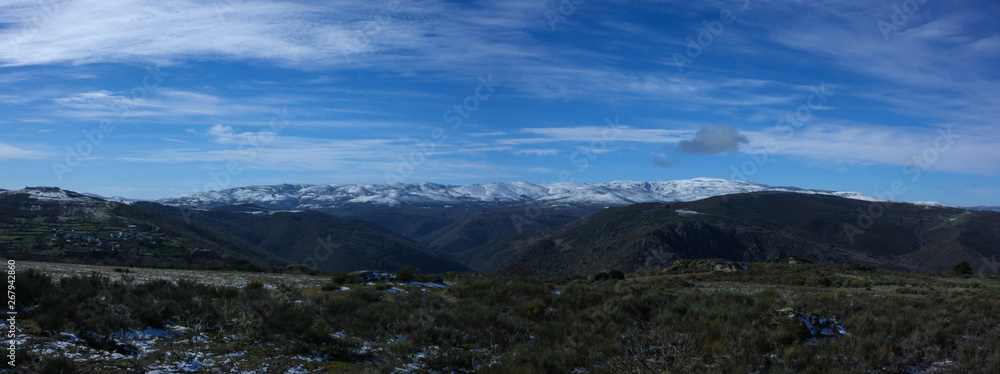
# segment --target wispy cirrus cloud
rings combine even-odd
[[[810,159],[830,164],[865,165],[889,165],[933,171],[996,176],[1000,175],[1000,164],[981,160],[1000,160],[1000,149],[994,145],[1000,144],[1000,136],[983,128],[962,127],[956,124],[947,124],[932,128],[904,128],[872,125],[862,126],[852,126],[817,124],[798,131],[789,139],[786,132],[766,131],[761,132],[751,131],[745,132],[751,141],[744,149],[745,153],[770,149],[770,154]]]
[[[543,16],[545,3],[526,1],[458,5],[443,1],[404,2],[392,13],[384,5],[363,1],[345,1],[330,5],[305,2],[245,1],[219,4],[191,1],[165,3],[146,0],[79,0],[66,3],[47,15],[52,20],[39,25],[29,37],[21,37],[19,31],[34,25],[17,24],[33,11],[14,6],[0,9],[11,11],[5,20],[16,25],[0,32],[0,41],[8,40],[12,48],[0,50],[0,63],[9,66],[116,63],[173,65],[191,59],[269,63],[306,71],[356,69],[359,63],[370,69],[454,80],[456,71],[474,75],[499,61],[510,71],[506,80],[519,92],[538,97],[556,99],[592,97],[596,93],[631,99],[661,97],[702,105],[768,105],[786,103],[795,98],[787,92],[771,91],[787,84],[742,77],[700,79],[689,76],[665,75],[660,71],[608,68],[620,58],[613,55],[563,46],[565,57],[552,54],[553,46],[529,32],[548,29]],[[604,38],[621,36],[622,30],[611,26],[581,30]],[[126,16],[115,9],[130,9]]]
[[[155,92],[145,97],[132,97],[125,93],[105,90],[71,93],[51,99],[55,103],[54,114],[67,118],[90,119],[105,117],[121,111],[125,107],[129,108],[128,117],[133,118],[159,119],[173,122],[192,117],[212,117],[243,116],[249,114],[267,113],[272,106],[265,105],[257,98],[238,100],[217,95],[165,88],[158,88]]]
[[[0,142],[0,160],[9,159],[15,160],[36,159],[43,159],[51,156],[51,153],[42,151],[22,148]]]
[[[151,63],[170,65],[189,59],[252,60],[308,70],[350,64],[353,59],[363,55],[368,63],[402,66],[439,66],[443,63],[453,66],[480,61],[485,57],[507,57],[521,55],[514,41],[523,39],[523,27],[540,28],[545,24],[535,21],[545,6],[536,2],[516,1],[493,4],[463,5],[440,1],[419,2],[403,1],[395,5],[350,0],[334,3],[258,1],[210,2],[184,0],[167,3],[148,0],[79,0],[62,2],[50,9],[41,9],[17,3],[0,7],[0,22],[16,25],[0,32],[0,41],[11,47],[0,51],[0,64],[11,66],[56,64],[121,63]],[[42,18],[46,22],[24,22],[33,18]]]
[[[331,21],[324,21],[323,9],[309,4],[260,1],[240,2],[229,17],[220,17],[215,4],[209,2],[183,1],[167,3],[139,0],[118,0],[104,1],[80,0],[59,3],[50,13],[32,7],[4,6],[0,14],[8,14],[0,20],[18,25],[0,33],[0,41],[8,41],[9,47],[0,52],[0,63],[10,66],[64,63],[79,64],[109,62],[151,62],[170,65],[188,57],[209,58],[235,58],[277,62],[288,66],[322,62],[323,51],[336,50],[352,36],[350,29]],[[37,18],[47,17],[49,21],[35,24],[18,24],[23,20],[30,20],[32,15]],[[22,28],[33,28],[33,32],[25,33]]]
[[[858,96],[892,105],[887,108],[903,115],[930,116],[942,119],[958,116],[979,121],[990,121],[1000,115],[1000,81],[995,68],[1000,61],[1000,49],[990,48],[1000,43],[994,18],[1000,8],[998,4],[960,2],[951,7],[938,7],[933,4],[923,4],[912,14],[907,14],[902,25],[892,24],[893,3],[822,1],[811,7],[794,6],[775,10],[787,14],[787,22],[771,23],[765,18],[746,19],[744,25],[757,30],[764,37],[752,44],[762,45],[764,41],[776,43],[805,56],[822,56],[834,69],[864,77],[853,89]],[[891,26],[885,29],[880,28],[880,21]],[[786,54],[779,54],[777,58],[786,58]]]

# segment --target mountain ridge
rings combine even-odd
[[[151,202],[134,202],[130,204],[107,200],[53,187],[31,187],[20,190],[0,192],[0,255],[44,261],[99,263],[111,265],[137,264],[155,266],[206,267],[240,267],[253,266],[276,267],[298,264],[328,272],[364,270],[392,271],[408,264],[430,272],[460,271],[468,269],[448,256],[375,223],[337,217],[319,212],[268,211],[263,213],[184,209]]]
[[[394,206],[403,205],[492,204],[544,204],[549,205],[572,204],[619,206],[638,203],[688,201],[729,194],[774,191],[830,195],[869,201],[881,201],[876,197],[856,192],[836,191],[765,185],[747,182],[712,178],[694,178],[682,180],[646,182],[640,181],[616,181],[605,183],[571,183],[537,184],[525,182],[503,182],[463,185],[449,185],[423,182],[375,184],[287,184],[239,187],[219,191],[199,192],[160,199],[155,201],[166,205],[202,208],[249,203],[275,208],[315,209],[336,208],[354,204],[368,204]]]
[[[845,224],[855,222],[859,211],[869,206],[867,202],[831,196],[774,192],[720,196],[691,202],[661,203],[645,203],[607,209],[556,227],[510,234],[468,250],[456,253],[456,257],[475,270],[502,274],[515,270],[543,277],[585,276],[611,267],[627,272],[657,270],[678,259],[722,258],[734,261],[761,261],[794,256],[822,262],[843,263],[858,263],[894,269],[940,272],[947,271],[956,263],[968,261],[978,273],[1000,273],[995,259],[1000,250],[1000,214],[947,207],[931,207],[906,203],[887,205],[878,219],[873,220],[870,227],[855,236],[845,230]]]
[[[240,187],[225,190],[193,193],[155,201],[165,205],[197,209],[214,209],[225,206],[253,205],[272,210],[313,210],[344,218],[360,219],[387,227],[411,239],[426,243],[446,252],[458,252],[500,237],[528,222],[535,229],[541,229],[586,215],[603,208],[624,206],[638,203],[692,201],[720,195],[774,191],[810,194],[824,194],[873,201],[878,198],[859,193],[773,186],[714,178],[693,179],[655,182],[617,181],[605,183],[570,183],[536,184],[525,182],[505,182],[463,185],[450,185],[424,182],[375,184],[288,184]],[[500,224],[501,230],[489,229],[487,222]],[[493,213],[506,212],[507,219]]]

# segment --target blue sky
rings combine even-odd
[[[0,188],[46,185],[107,195],[154,198],[219,188],[280,183],[369,183],[425,181],[454,184],[517,180],[538,183],[679,179],[707,177],[878,194],[902,201],[932,200],[957,205],[1000,205],[1000,23],[1000,5],[994,1],[540,1],[181,1],[109,0],[44,2],[9,0],[0,5]]]

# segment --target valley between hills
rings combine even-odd
[[[858,372],[875,373],[991,372],[1000,370],[998,347],[1000,212],[884,201],[859,194],[752,185],[732,181],[700,179],[672,182],[686,191],[661,189],[663,183],[533,187],[522,184],[465,187],[420,184],[330,188],[355,195],[325,198],[315,194],[317,187],[294,185],[248,188],[153,202],[107,199],[45,186],[0,193],[0,252],[16,275],[17,323],[8,323],[22,367],[39,372],[197,372],[292,373],[323,372],[466,373]]]

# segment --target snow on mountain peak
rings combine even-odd
[[[4,195],[25,194],[36,200],[45,201],[53,201],[74,202],[89,201],[93,198],[71,192],[66,191],[56,187],[27,187],[20,190],[0,191],[0,196]]]
[[[620,205],[648,202],[692,201],[720,195],[768,191],[779,191],[831,195],[870,201],[879,201],[874,197],[858,193],[812,190],[790,187],[775,187],[747,182],[712,178],[693,178],[695,179],[653,182],[635,181],[616,181],[605,183],[560,183],[544,185],[525,182],[504,182],[463,185],[447,185],[430,183],[350,184],[329,184],[319,185],[291,184],[232,188],[226,190],[186,194],[158,201],[168,205],[201,207],[251,203],[280,208],[310,209],[335,207],[350,204],[400,205],[407,204],[510,203],[581,204]]]

